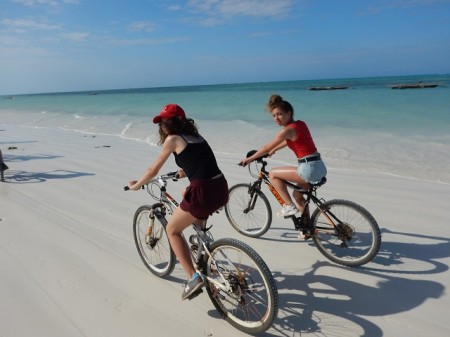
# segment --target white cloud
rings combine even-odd
[[[27,32],[31,30],[58,30],[62,28],[58,25],[50,24],[44,22],[40,22],[32,19],[4,19],[0,21],[0,25],[4,26],[4,30],[10,30],[18,33],[22,33]]]
[[[226,20],[216,17],[208,17],[206,18],[201,20],[197,20],[199,21],[197,22],[203,26],[216,26],[224,23],[225,21]]]
[[[156,26],[154,23],[145,21],[138,21],[140,22],[135,22],[131,24],[130,24],[129,28],[132,30],[137,31],[143,31],[150,32],[154,31]]]
[[[192,39],[189,37],[176,37],[172,38],[163,38],[159,39],[157,38],[135,39],[126,39],[112,38],[109,42],[114,45],[126,46],[147,45],[170,44],[174,43],[190,41]]]
[[[178,5],[170,5],[168,8],[169,11],[178,11],[182,9],[182,6]]]
[[[62,4],[78,4],[80,0],[60,0],[62,1],[54,0],[13,0],[14,3],[17,3],[28,7],[32,7],[41,5],[45,5],[56,6]]]
[[[434,5],[450,3],[450,0],[383,0],[377,2],[372,6],[368,7],[362,14],[378,14],[384,11],[395,9],[403,9],[415,7],[425,7]]]
[[[73,32],[69,33],[66,33],[62,34],[62,37],[69,40],[77,42],[83,42],[87,40],[87,39],[90,35],[90,33],[86,32]]]
[[[294,0],[215,0],[189,0],[188,5],[195,11],[203,13],[207,15],[217,16],[230,18],[236,16],[268,17],[278,17],[287,15],[294,4]]]

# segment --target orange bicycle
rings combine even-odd
[[[381,243],[381,234],[379,226],[373,216],[363,207],[349,200],[335,199],[327,201],[317,196],[317,189],[327,182],[325,177],[319,183],[311,185],[309,189],[305,190],[293,183],[286,181],[288,188],[299,191],[306,196],[305,207],[309,207],[311,203],[317,206],[309,219],[304,219],[305,213],[299,216],[293,215],[285,217],[291,219],[296,230],[302,231],[306,239],[312,238],[316,247],[325,257],[334,262],[346,266],[359,266],[370,262],[378,253]],[[261,189],[263,182],[281,205],[285,202],[271,182],[266,169],[267,164],[266,155],[257,159],[248,165],[250,175],[257,179],[251,183],[240,183],[231,187],[229,191],[229,201],[225,207],[226,216],[230,223],[239,233],[251,237],[259,237],[266,233],[272,222],[272,210],[268,199]],[[247,158],[257,151],[253,150],[248,153]]]

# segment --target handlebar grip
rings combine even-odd
[[[124,186],[124,191],[127,191],[131,189],[127,186]],[[141,189],[145,189],[144,184],[143,186],[142,184]]]

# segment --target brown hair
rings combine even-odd
[[[195,124],[194,120],[189,118],[184,118],[174,117],[167,120],[164,124],[167,130],[167,134],[163,129],[162,125],[159,126],[159,131],[160,139],[158,143],[160,145],[162,145],[168,136],[174,134],[180,134],[182,133],[187,135],[198,136],[199,134],[197,126]]]
[[[287,112],[291,111],[293,116],[294,110],[291,104],[283,99],[280,95],[274,94],[272,95],[271,95],[268,103],[267,104],[267,108],[268,112],[272,112],[273,109],[278,108],[279,108],[286,112]]]

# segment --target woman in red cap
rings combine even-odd
[[[129,182],[128,187],[132,190],[138,190],[146,183],[155,177],[170,155],[174,154],[176,164],[181,168],[178,172],[179,178],[186,177],[191,181],[184,193],[182,201],[169,220],[166,230],[173,250],[188,277],[188,281],[182,295],[183,300],[188,298],[204,285],[204,281],[201,275],[196,272],[190,256],[188,244],[181,234],[183,230],[196,221],[199,224],[206,221],[208,217],[218,209],[226,204],[228,200],[228,183],[219,168],[213,152],[206,140],[200,135],[194,121],[186,117],[184,110],[176,104],[167,104],[153,120],[154,123],[159,125],[160,140],[158,145],[162,145],[162,151],[153,163],[149,167],[140,179]]]

